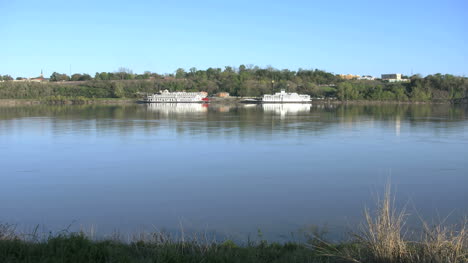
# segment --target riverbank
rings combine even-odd
[[[410,240],[406,230],[407,214],[405,210],[398,210],[394,207],[392,195],[388,186],[382,200],[377,203],[377,210],[372,213],[365,209],[365,221],[359,231],[351,235],[349,241],[334,243],[327,241],[321,231],[317,230],[305,236],[305,242],[270,243],[263,239],[260,230],[256,241],[248,240],[242,244],[238,244],[229,239],[218,241],[206,234],[192,235],[181,233],[176,236],[163,232],[143,233],[129,237],[125,242],[118,233],[111,238],[98,240],[92,238],[83,232],[69,233],[66,229],[54,235],[50,233],[43,238],[35,231],[29,234],[17,234],[13,225],[0,224],[0,258],[5,262],[89,262],[174,262],[290,262],[345,263],[349,262],[376,263],[468,263],[468,229],[467,220],[456,226],[437,225],[433,226],[421,220],[421,237]]]
[[[108,98],[102,98],[97,99],[92,99],[80,100],[80,102],[75,101],[72,99],[68,99],[57,101],[52,101],[45,99],[0,99],[0,106],[15,106],[25,105],[58,104],[66,105],[79,104],[96,104],[109,105],[114,104],[118,105],[127,104],[133,104],[138,103],[136,99],[109,98]]]
[[[211,244],[198,241],[180,242],[173,243],[169,242],[156,243],[146,242],[136,242],[127,244],[110,240],[100,241],[93,241],[80,234],[69,234],[71,235],[53,237],[43,242],[27,242],[19,240],[6,240],[0,241],[0,257],[2,262],[32,262],[36,263],[57,262],[85,262],[89,263],[120,262],[170,262],[174,263],[191,262],[241,262],[245,263],[252,262],[337,262],[339,261],[332,261],[303,245],[295,244],[273,244],[263,243],[240,247],[229,241],[218,244]]]
[[[74,98],[55,99],[46,98],[42,99],[0,99],[0,106],[9,106],[32,105],[39,105],[43,104],[47,105],[62,105],[85,104],[108,105],[122,105],[135,104],[139,103],[139,99],[123,98],[100,98],[94,99],[84,98],[72,99]],[[341,104],[358,105],[396,105],[400,104],[405,105],[430,104],[468,104],[468,101],[459,101],[455,103],[451,101],[431,101],[427,102],[415,101],[385,101],[363,100],[351,100],[343,101],[332,99],[316,99],[311,102],[312,105],[330,104],[343,105]],[[210,104],[219,105],[227,105],[231,106],[240,105],[246,105],[241,101],[246,98],[234,97],[230,97],[228,98],[210,98]]]
[[[160,232],[134,236],[128,241],[122,241],[117,233],[114,238],[102,239],[92,239],[83,232],[71,233],[63,232],[43,238],[38,238],[37,233],[21,236],[16,236],[5,231],[0,223],[0,262],[32,262],[36,263],[57,262],[85,262],[89,263],[128,262],[169,262],[173,263],[194,262],[253,262],[305,262],[328,263],[350,263],[354,262],[375,263],[466,263],[468,259],[467,238],[467,229],[463,228],[456,230],[439,226],[428,229],[420,241],[411,241],[405,240],[405,233],[401,232],[403,227],[402,214],[388,214],[384,212],[369,220],[368,228],[361,233],[356,234],[351,240],[338,243],[330,243],[323,239],[320,234],[310,235],[307,241],[303,242],[271,243],[266,240],[248,241],[242,244],[238,244],[230,240],[217,241],[204,235],[186,236],[182,234],[176,238]]]

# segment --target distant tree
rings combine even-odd
[[[150,76],[150,78],[160,79],[164,77],[156,73],[151,73]]]
[[[78,73],[76,73],[71,76],[71,81],[79,81],[79,79],[80,79],[82,75]]]
[[[395,99],[399,101],[404,101],[408,100],[408,96],[406,95],[406,91],[404,87],[400,84],[396,84],[392,89],[395,95]]]
[[[92,77],[88,74],[82,74],[80,78],[79,77],[79,81],[85,81],[92,80]]]
[[[120,82],[113,82],[111,86],[112,90],[112,96],[115,98],[120,98],[124,97],[124,93],[123,84]]]
[[[234,69],[230,66],[226,66],[224,72],[229,73],[235,73]]]
[[[66,74],[62,74],[55,72],[53,72],[52,75],[51,75],[49,80],[54,82],[59,81],[68,81],[69,79],[69,78]]]
[[[109,72],[107,73],[108,77],[108,80],[118,80],[120,79],[120,75],[119,77],[116,73]]]
[[[88,74],[83,74],[75,73],[77,74],[73,74],[71,78],[72,81],[85,81],[92,80],[92,77]]]
[[[102,72],[98,74],[100,75],[99,76],[100,80],[109,80],[110,78],[109,79],[109,74],[106,72]]]
[[[354,88],[352,84],[348,82],[344,82],[339,84],[338,85],[337,95],[340,100],[350,100],[357,99],[359,96],[359,92],[358,90]]]
[[[11,81],[14,79],[9,75],[2,75],[4,76],[0,76],[0,79],[4,81]]]
[[[396,83],[389,83],[378,80],[372,81],[362,81],[341,79],[333,74],[320,69],[300,69],[296,71],[285,69],[276,69],[272,67],[262,68],[250,64],[237,67],[210,68],[203,70],[192,68],[187,72],[181,67],[173,74],[160,75],[147,71],[142,74],[135,74],[127,68],[120,68],[115,72],[103,72],[94,74],[94,79],[103,81],[81,83],[77,85],[66,85],[66,88],[53,85],[41,85],[41,90],[31,84],[33,88],[17,89],[16,87],[31,85],[26,83],[7,83],[1,84],[0,95],[6,98],[37,98],[45,95],[76,96],[93,97],[97,98],[134,96],[139,92],[153,92],[163,89],[174,91],[206,91],[212,94],[225,90],[234,96],[258,96],[272,92],[272,80],[274,80],[275,91],[281,88],[294,92],[320,97],[337,97],[342,100],[366,99],[373,100],[396,100],[403,101],[407,100],[420,101],[443,100],[458,100],[468,97],[468,78],[444,74],[436,74],[423,77],[419,75],[412,75],[408,82]],[[68,75],[55,72],[50,76],[50,81],[62,81],[70,79]],[[70,78],[76,81],[91,80],[91,76],[87,74],[75,74]],[[150,78],[155,81],[140,81],[126,82],[109,80],[135,79],[142,80]],[[0,80],[12,80],[11,76],[1,75]],[[12,88],[5,89],[6,85]]]
[[[132,79],[134,78],[133,71],[131,69],[123,67],[120,67],[115,74],[116,75],[117,75],[120,80],[128,79]]]
[[[245,72],[246,70],[246,66],[242,64],[242,65],[239,66],[239,73]]]
[[[175,77],[175,78],[180,79],[184,78],[186,77],[186,73],[184,69],[183,68],[179,68],[176,70]]]

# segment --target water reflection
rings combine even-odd
[[[466,106],[458,105],[345,105],[323,104],[312,105],[308,104],[268,104],[247,106],[194,104],[174,104],[157,103],[153,104],[111,106],[105,105],[58,106],[37,105],[33,106],[0,107],[0,134],[10,134],[14,131],[22,132],[35,130],[45,132],[51,128],[59,134],[65,131],[88,133],[95,131],[104,134],[108,131],[121,133],[121,135],[130,134],[142,128],[152,132],[156,129],[165,129],[164,122],[170,122],[176,133],[184,133],[190,130],[199,133],[209,133],[213,136],[220,135],[214,129],[221,129],[225,132],[246,136],[256,136],[261,132],[265,134],[273,134],[277,131],[301,130],[306,131],[323,132],[328,129],[333,129],[337,124],[346,129],[351,130],[366,127],[371,128],[377,125],[382,125],[393,129],[396,135],[400,135],[403,130],[410,131],[410,127],[419,127],[423,129],[436,126],[440,129],[431,129],[427,131],[440,133],[460,129],[459,122],[467,121],[468,111]],[[275,122],[279,117],[282,122]]]
[[[206,113],[208,110],[208,104],[196,103],[148,103],[146,105],[148,110],[150,111],[159,113],[164,116],[177,115],[189,114],[193,113],[197,114],[202,113]]]
[[[280,115],[281,119],[287,118],[286,117],[286,115],[295,115],[303,113],[307,113],[310,112],[311,106],[311,104],[292,103],[284,104],[274,104],[272,103],[268,104],[262,104],[262,107],[265,113],[273,113],[279,115]]]
[[[395,121],[395,132],[396,136],[400,136],[401,130],[401,122],[400,117],[401,116],[397,115]]]

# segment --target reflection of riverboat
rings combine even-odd
[[[183,114],[200,113],[204,113],[208,111],[208,104],[192,103],[151,103],[147,105],[147,109],[154,112],[158,112],[166,115],[175,113],[176,114]]]
[[[271,112],[282,116],[289,115],[296,115],[300,113],[303,113],[310,112],[311,106],[311,104],[301,103],[296,103],[282,104],[274,103],[268,104],[270,103],[264,103],[262,106],[264,112]]]
[[[151,103],[199,103],[208,102],[210,99],[206,98],[207,94],[203,92],[170,92],[167,90],[163,91],[155,94],[149,95],[145,98],[144,102]]]
[[[261,99],[255,98],[247,98],[245,99],[244,99],[240,101],[241,103],[252,104],[256,104],[261,103]]]

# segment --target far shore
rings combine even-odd
[[[76,103],[71,100],[64,101],[60,103],[53,104],[41,99],[0,99],[0,106],[10,106],[33,105],[76,105],[80,104],[113,105],[124,105],[140,103],[140,100],[133,98],[90,98],[85,101],[80,103]],[[364,105],[377,105],[400,104],[468,104],[468,101],[463,101],[455,102],[447,100],[445,101],[430,101],[426,102],[416,101],[387,101],[365,100],[348,100],[344,101],[333,99],[313,99],[311,104],[344,104],[357,105],[355,104]],[[230,97],[226,98],[211,98],[210,104],[235,105],[245,105],[241,101],[246,98],[234,97]]]
[[[36,99],[0,99],[0,106],[9,106],[32,105],[50,105],[50,103],[49,103],[44,100]],[[132,104],[137,103],[138,100],[134,99],[122,98],[100,98],[98,99],[93,99],[85,100],[87,101],[83,104],[101,104],[105,105],[118,104]],[[63,103],[59,105],[71,105],[76,104],[71,101],[66,101]],[[57,105],[59,104],[54,104]]]

